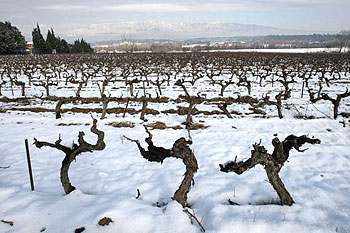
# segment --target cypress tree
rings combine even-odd
[[[54,32],[52,28],[50,29],[52,30],[48,30],[46,42],[47,47],[49,52],[52,52],[55,48],[56,52],[59,52],[59,44],[60,42],[58,38],[56,38]]]
[[[57,53],[93,53],[93,49],[91,48],[90,44],[86,42],[83,38],[79,40],[79,39],[75,41],[73,45],[67,43],[67,41],[58,37],[56,37],[53,29],[48,30],[47,34],[46,41],[44,39],[41,33],[39,25],[37,23],[37,27],[33,29],[32,35],[33,39],[33,45],[34,49],[33,52],[36,53],[40,54],[45,53],[51,53],[55,49]]]
[[[39,54],[47,53],[49,52],[45,41],[41,33],[39,25],[37,23],[37,27],[33,29],[32,33],[33,47],[33,52]]]

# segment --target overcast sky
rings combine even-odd
[[[230,0],[199,1],[191,0],[182,0],[176,1],[172,0],[164,1],[159,0],[145,1],[80,0],[72,1],[46,0],[0,0],[0,21],[9,21],[20,29],[25,36],[27,40],[31,40],[31,31],[37,22],[42,26],[42,30],[46,32],[47,28],[53,27],[56,33],[63,37],[69,34],[74,30],[93,24],[99,24],[132,21],[155,21],[195,23],[216,21],[271,26],[286,29],[293,29],[315,31],[326,31],[335,32],[344,29],[350,29],[350,0]]]

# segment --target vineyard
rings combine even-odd
[[[301,54],[266,53],[202,52],[198,53],[144,53],[0,56],[0,178],[0,232],[240,232],[349,232],[350,205],[347,201],[350,194],[350,151],[350,54],[317,53]],[[29,139],[35,187],[35,191],[31,193],[24,147],[24,139]],[[107,218],[106,225],[99,222]]]

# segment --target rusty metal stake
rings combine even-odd
[[[34,183],[32,171],[30,156],[29,149],[28,141],[29,140],[25,139],[25,146],[27,157],[28,167],[30,180],[31,186],[31,190],[34,191]]]

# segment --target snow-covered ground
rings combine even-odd
[[[284,49],[237,49],[217,50],[212,50],[212,52],[222,51],[229,52],[260,52],[265,53],[263,52],[270,53],[311,53],[330,52],[338,52],[339,50],[339,48],[288,48]],[[348,50],[343,50],[346,51]]]
[[[350,192],[350,172],[349,168],[350,156],[349,128],[343,128],[337,121],[326,119],[308,120],[278,119],[208,119],[201,117],[210,127],[206,129],[192,132],[194,143],[192,147],[199,164],[199,170],[195,177],[195,184],[189,194],[188,202],[208,232],[349,232],[350,206],[348,199]],[[128,129],[113,128],[104,124],[112,119],[98,121],[98,128],[105,131],[106,150],[81,154],[70,168],[70,177],[77,190],[65,197],[59,178],[59,173],[63,152],[50,148],[38,149],[31,145],[32,164],[35,182],[35,191],[31,193],[29,183],[23,139],[29,138],[31,143],[34,136],[41,140],[54,142],[60,133],[66,145],[76,140],[78,132],[82,130],[86,132],[86,140],[94,144],[96,137],[89,132],[89,126],[56,126],[59,122],[72,123],[91,123],[90,116],[81,114],[65,116],[62,120],[57,121],[48,113],[39,117],[35,114],[1,114],[1,137],[0,142],[1,166],[11,166],[0,170],[0,216],[2,220],[13,221],[13,226],[1,222],[0,232],[38,232],[44,228],[49,232],[74,232],[74,229],[84,226],[87,232],[200,232],[199,228],[191,224],[190,220],[179,205],[170,199],[181,181],[185,168],[180,160],[166,159],[163,164],[151,163],[143,159],[133,143],[121,140],[123,134],[133,138],[143,139],[146,135],[141,125]],[[276,132],[281,139],[290,134],[309,134],[322,140],[321,144],[312,146],[304,153],[292,152],[289,161],[279,174],[296,202],[293,206],[265,205],[261,204],[279,198],[271,186],[262,167],[257,167],[240,176],[220,172],[218,165],[238,155],[238,159],[250,157],[251,144],[261,140],[268,150],[272,150],[271,140]],[[185,130],[153,130],[155,144],[169,148],[176,139],[182,136],[187,136]],[[104,217],[109,217],[115,222],[107,226],[98,226],[97,222]],[[237,202],[240,206],[228,205],[228,199]],[[155,206],[156,202],[169,203],[161,208]],[[141,200],[135,199],[137,188],[141,193]],[[132,116],[125,120],[136,121]]]
[[[294,83],[292,98],[283,102],[283,119],[278,118],[275,106],[261,108],[266,112],[265,118],[257,114],[252,114],[248,104],[231,104],[228,109],[243,113],[229,120],[225,115],[194,115],[194,121],[210,127],[191,131],[194,143],[191,147],[198,161],[199,169],[194,178],[195,184],[189,193],[188,203],[207,232],[219,233],[238,232],[295,232],[299,233],[350,232],[350,205],[348,201],[350,194],[350,143],[349,120],[342,117],[335,120],[329,118],[332,114],[331,102],[321,101],[311,105],[307,93],[300,97],[301,83]],[[77,138],[79,131],[84,131],[86,142],[96,143],[96,136],[90,132],[92,120],[89,114],[66,112],[62,119],[56,120],[53,112],[40,113],[8,110],[14,107],[43,107],[54,110],[56,102],[36,101],[29,105],[1,102],[0,127],[0,232],[13,233],[47,232],[52,233],[72,232],[81,227],[85,227],[85,232],[161,233],[166,232],[201,232],[199,227],[191,221],[180,205],[170,199],[182,180],[185,167],[180,160],[166,158],[163,164],[149,162],[142,158],[135,144],[122,139],[122,135],[139,140],[146,146],[143,139],[147,136],[138,115],[107,114],[107,119],[98,120],[98,129],[105,132],[106,148],[102,151],[80,154],[70,168],[70,179],[77,190],[65,196],[59,179],[61,163],[65,155],[60,151],[46,147],[39,149],[32,145],[33,138],[54,143],[60,135],[65,145],[71,145]],[[273,149],[271,142],[275,134],[282,140],[290,134],[315,136],[321,140],[321,144],[302,146],[309,149],[303,153],[292,150],[289,159],[280,172],[281,178],[296,203],[292,207],[275,205],[278,196],[268,181],[263,167],[258,166],[240,175],[220,172],[219,165],[238,156],[238,160],[249,158],[252,144],[260,141],[270,153]],[[155,145],[170,148],[175,140],[182,136],[187,137],[187,130],[152,130]],[[155,116],[147,115],[148,122],[163,121],[169,126],[181,125],[186,116],[162,113]],[[209,98],[218,97],[218,86],[209,86],[207,82],[199,81],[194,87],[188,86],[190,93],[194,95],[200,91]],[[31,192],[24,143],[24,139],[29,139],[35,186],[35,191]],[[252,96],[260,97],[267,93],[272,97],[281,90],[281,85],[260,87],[253,82]],[[346,90],[348,82],[338,82],[322,89],[332,97]],[[148,107],[160,111],[189,105],[172,101],[165,103],[150,103]],[[60,83],[59,88],[50,90],[53,96],[72,96],[77,86],[69,88]],[[113,96],[128,96],[128,89],[117,83],[106,87]],[[172,84],[163,86],[165,96],[174,99],[184,91]],[[225,91],[224,96],[248,95],[246,88],[232,85]],[[82,89],[82,97],[99,96],[97,86],[90,84]],[[129,121],[136,123],[134,128],[114,128],[107,123]],[[350,112],[350,97],[341,102],[339,112]],[[219,110],[215,104],[203,103],[195,107],[200,110]],[[28,96],[38,95],[44,88],[31,86],[27,91]],[[107,226],[99,226],[98,221],[107,216],[114,221]],[[79,105],[79,107],[102,108],[100,103]],[[12,97],[11,90],[7,87],[2,90],[4,96]],[[142,104],[131,102],[130,107],[140,109]],[[77,106],[69,102],[61,108],[68,109]],[[126,105],[112,102],[108,108]],[[21,90],[16,86],[13,93],[18,97]],[[316,117],[308,120],[298,119],[297,116]],[[154,87],[146,90],[155,97]],[[136,199],[137,189],[141,190],[141,198]],[[310,86],[317,87],[317,78],[314,83],[310,80]],[[142,92],[141,85],[136,85],[136,91]],[[239,204],[230,206],[228,199]],[[94,113],[94,117],[99,119],[100,114]],[[339,121],[346,121],[344,127]]]

